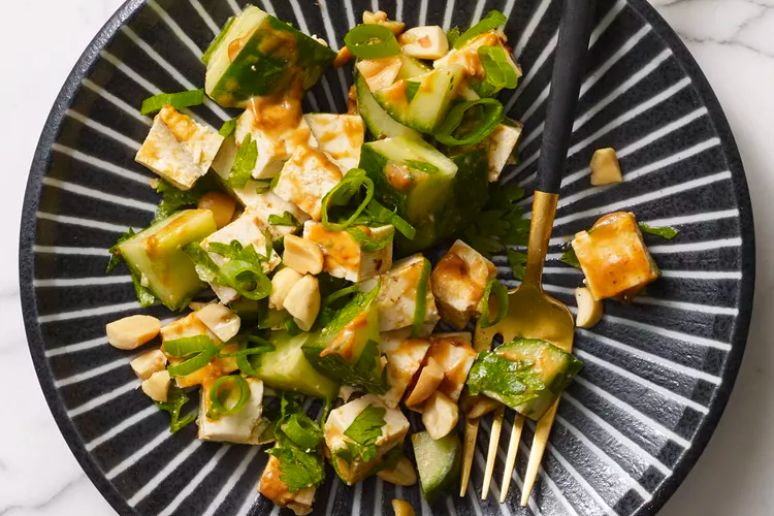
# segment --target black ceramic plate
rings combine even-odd
[[[681,233],[673,241],[646,238],[664,276],[630,307],[608,302],[603,322],[591,330],[578,330],[575,347],[586,367],[564,396],[529,508],[517,507],[532,426],[527,427],[508,503],[479,500],[487,432],[481,434],[468,497],[450,497],[431,508],[421,503],[417,488],[398,488],[374,478],[349,489],[331,474],[318,492],[314,515],[391,514],[390,501],[396,497],[410,500],[420,515],[653,515],[687,475],[714,430],[733,386],[746,340],[754,283],[754,235],[750,203],[741,162],[725,117],[699,68],[679,40],[644,0],[599,0],[590,52],[545,278],[547,291],[573,306],[572,290],[582,277],[558,261],[562,242],[604,213],[625,208],[652,225],[677,226]],[[167,420],[141,392],[128,364],[131,356],[106,345],[104,325],[120,317],[141,312],[126,272],[104,275],[108,249],[128,226],[143,227],[151,220],[158,196],[146,184],[152,175],[132,160],[151,123],[137,112],[142,100],[152,94],[198,88],[203,82],[202,51],[243,0],[131,0],[111,19],[83,55],[62,90],[44,130],[31,171],[24,210],[20,255],[23,307],[30,348],[44,392],[66,440],[94,483],[121,515],[221,516],[278,513],[254,491],[266,458],[259,448],[199,443],[193,427],[172,436]],[[321,35],[338,49],[347,30],[359,21],[364,10],[380,8],[411,25],[469,26],[495,7],[508,15],[507,33],[526,74],[517,90],[502,97],[512,117],[525,121],[520,164],[504,172],[504,179],[532,187],[558,22],[560,0],[262,0],[257,3],[305,32]],[[306,110],[344,112],[350,72],[331,70],[306,98]],[[626,182],[610,188],[591,188],[587,165],[594,149],[611,146],[618,150]],[[211,103],[193,110],[216,128],[233,115]],[[505,258],[496,257],[504,281],[513,284]],[[173,315],[156,306],[146,311],[165,320]],[[502,449],[495,476],[501,478]]]

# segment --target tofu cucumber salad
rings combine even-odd
[[[474,350],[470,330],[474,317],[482,328],[496,323],[507,310],[507,291],[498,281],[492,253],[505,253],[515,278],[523,276],[529,224],[517,202],[525,193],[516,186],[496,183],[503,168],[513,163],[522,125],[507,118],[496,96],[502,90],[516,88],[522,73],[502,31],[506,18],[494,10],[472,28],[445,32],[438,26],[408,28],[381,12],[363,14],[363,23],[345,35],[346,46],[336,54],[327,43],[251,5],[229,20],[204,56],[206,75],[203,90],[158,95],[143,102],[142,114],[154,114],[152,128],[135,159],[160,176],[150,183],[162,196],[154,222],[145,230],[126,233],[112,249],[109,267],[127,266],[142,306],[158,303],[184,316],[166,324],[151,316],[136,315],[107,324],[108,342],[123,351],[146,347],[130,362],[144,393],[170,414],[173,433],[195,422],[199,439],[267,447],[268,459],[258,489],[263,496],[301,516],[310,512],[325,475],[336,474],[349,486],[373,475],[403,487],[420,483],[423,496],[431,503],[458,481],[461,457],[458,421],[479,418],[503,404],[537,421],[581,370],[581,361],[546,341],[521,339],[486,350]],[[578,232],[562,259],[585,274],[585,286],[577,289],[577,326],[590,327],[600,320],[606,297],[628,302],[660,275],[641,236],[646,231],[671,239],[675,230],[639,225],[631,212],[605,215],[588,231]],[[331,67],[350,67],[354,76],[347,114],[302,112],[303,95]],[[592,158],[592,184],[608,184],[623,181],[614,150],[601,148]],[[188,108],[205,102],[205,96],[239,115],[219,128],[207,127]],[[312,399],[323,400],[325,409],[312,419],[304,410]],[[411,505],[396,499],[395,512],[412,515]],[[434,261],[421,254],[433,248]]]

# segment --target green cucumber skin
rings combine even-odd
[[[302,74],[302,85],[305,90],[313,86],[332,63],[336,56],[335,52],[284,22],[271,15],[267,15],[217,83],[207,94],[219,104],[225,107],[243,106],[253,96],[268,96],[288,89],[294,77],[291,68],[298,68]],[[288,49],[293,50],[292,45],[284,44],[275,45],[264,52],[260,50],[263,45],[270,46],[271,38],[295,41],[295,52],[288,53]],[[232,43],[224,40],[223,45]],[[290,35],[279,35],[284,32]]]
[[[431,504],[442,494],[455,485],[459,477],[461,465],[461,452],[462,446],[457,432],[453,431],[446,436],[436,441],[432,439],[427,431],[415,433],[411,435],[423,497]]]
[[[359,112],[368,130],[375,139],[400,136],[417,138],[421,138],[420,134],[414,130],[399,123],[382,108],[376,100],[368,87],[364,78],[360,74],[355,71],[354,79],[355,81]]]
[[[119,245],[118,250],[131,272],[138,277],[145,277],[148,283],[146,287],[164,306],[173,311],[183,310],[195,295],[208,286],[202,282],[196,272],[194,263],[181,248],[187,244],[202,240],[217,230],[214,219],[211,214],[197,213],[201,210],[185,210],[174,214],[142,231]],[[175,221],[183,218],[188,218],[183,226],[184,230],[178,229],[179,236],[176,240],[176,250],[162,256],[150,257],[145,244],[148,238],[158,233]],[[158,274],[164,274],[164,279],[160,278]]]

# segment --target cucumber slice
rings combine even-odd
[[[400,52],[399,56],[402,62],[402,66],[397,78],[405,79],[409,79],[429,73],[433,70],[430,66],[415,58],[406,55]]]
[[[149,289],[168,309],[175,311],[184,308],[193,296],[207,286],[197,276],[193,261],[181,248],[187,244],[201,240],[218,230],[211,210],[186,210],[178,212],[119,244],[118,250],[133,274],[141,278],[142,285]]]
[[[457,95],[457,88],[463,76],[463,68],[458,65],[451,65],[435,70],[425,75],[420,75],[421,83],[416,77],[410,81],[420,83],[413,97],[409,96],[410,85],[408,80],[400,79],[391,86],[374,93],[374,97],[381,106],[389,115],[402,124],[427,134],[432,134],[443,121],[451,106],[452,102]]]
[[[333,400],[338,394],[339,387],[336,382],[318,372],[306,358],[302,349],[303,345],[309,340],[310,334],[305,333],[292,338],[287,332],[271,332],[270,340],[276,350],[262,355],[258,369],[258,377],[269,387],[280,390],[288,390],[298,392],[318,398]]]
[[[388,137],[403,136],[413,138],[421,138],[418,132],[399,123],[392,118],[379,104],[374,98],[365,80],[360,73],[355,72],[354,78],[355,82],[358,106],[358,110],[366,125],[369,131],[375,139],[380,139]]]
[[[326,46],[273,16],[249,4],[234,21],[226,34],[211,54],[208,62],[205,83],[205,91],[214,100],[224,107],[243,106],[253,96],[265,96],[288,90],[292,82],[300,75],[302,88],[307,89],[312,87],[335,58],[336,53]]]
[[[454,431],[438,440],[433,440],[427,431],[412,434],[411,439],[413,445],[423,496],[430,503],[436,500],[439,495],[456,483],[459,476],[461,464],[461,444],[458,434]]]
[[[543,415],[582,368],[583,364],[576,357],[545,341],[534,339],[520,339],[499,347],[493,352],[485,352],[481,354],[472,367],[468,380],[468,389],[472,395],[482,394],[499,401],[526,417],[537,420]]]
[[[410,139],[403,137],[395,137],[365,144],[361,151],[360,168],[364,169],[373,180],[376,188],[375,198],[396,211],[417,229],[417,234],[412,242],[396,234],[396,243],[401,255],[409,254],[429,247],[442,238],[448,236],[443,229],[444,222],[439,217],[449,209],[448,204],[453,202],[454,192],[453,185],[458,169],[456,164],[423,140]]]

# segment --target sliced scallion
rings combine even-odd
[[[303,413],[294,413],[282,423],[280,429],[288,438],[304,450],[308,450],[315,449],[323,439],[323,435],[316,423]]]
[[[218,353],[218,349],[213,345],[209,346],[209,347],[181,363],[169,366],[168,371],[171,377],[182,377],[193,373],[207,366],[210,362]]]
[[[454,48],[457,49],[461,48],[467,42],[479,35],[489,31],[494,30],[507,22],[507,18],[499,10],[492,10],[487,15],[487,16],[478,23],[466,31],[460,36],[455,39],[454,44]]]
[[[236,375],[229,375],[222,377],[215,381],[209,391],[210,401],[210,408],[207,414],[208,419],[218,419],[223,416],[233,415],[243,409],[251,397],[251,392],[248,384],[246,380],[240,376]]]
[[[200,105],[204,102],[204,89],[187,91],[176,93],[166,94],[161,94],[145,99],[142,104],[141,111],[141,115],[148,115],[161,110],[165,105],[169,105],[177,109],[193,106]]]
[[[207,335],[195,335],[197,336],[187,337],[165,341],[163,346],[165,354],[171,357],[177,358],[181,358],[202,352],[215,345],[214,341]]]
[[[347,48],[354,56],[363,59],[383,59],[397,55],[400,51],[400,47],[395,36],[390,30],[383,26],[374,24],[358,25],[345,35],[344,41]]]
[[[321,203],[322,223],[323,227],[332,231],[341,231],[352,225],[373,199],[375,188],[374,182],[367,176],[365,171],[361,169],[352,169],[345,176],[342,181],[326,194]],[[366,190],[365,198],[357,207],[347,220],[341,223],[334,223],[329,220],[330,215],[329,210],[336,206],[345,206],[360,190],[363,185]]]
[[[424,331],[424,323],[426,319],[427,303],[427,293],[431,270],[431,265],[428,259],[424,258],[418,284],[416,290],[417,295],[415,303],[415,310],[412,327],[411,335],[412,339],[421,336]]]
[[[271,280],[267,277],[261,268],[244,260],[232,259],[221,266],[220,273],[222,277],[230,287],[237,291],[242,296],[248,299],[257,300],[265,298],[269,296],[272,290]]]
[[[482,312],[480,320],[480,324],[481,328],[487,328],[496,325],[504,318],[508,311],[509,305],[508,292],[506,288],[495,279],[491,279],[488,283],[485,290],[482,302]],[[494,321],[489,322],[489,302],[491,294],[494,294],[498,304],[498,315]]]
[[[483,98],[478,100],[462,102],[454,107],[449,113],[435,135],[436,139],[443,144],[450,146],[474,145],[480,142],[493,131],[501,123],[505,116],[503,106],[498,100],[491,98]],[[481,105],[484,111],[473,128],[468,130],[466,134],[459,139],[455,134],[460,127],[467,111]]]
[[[367,207],[366,212],[370,217],[384,224],[391,224],[398,231],[409,240],[413,240],[416,235],[416,229],[408,222],[393,211],[387,208],[375,200],[372,200]]]

